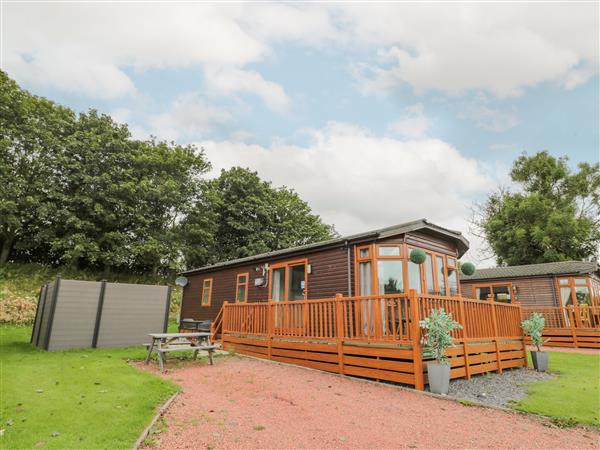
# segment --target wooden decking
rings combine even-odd
[[[427,382],[426,363],[431,358],[422,349],[419,322],[434,308],[444,308],[463,325],[463,329],[453,331],[456,346],[446,352],[451,360],[451,378],[458,378],[491,371],[500,372],[505,369],[526,365],[526,349],[520,325],[521,312],[519,306],[459,298],[423,295],[411,290],[409,294],[345,298],[340,296],[328,299],[287,302],[269,302],[242,304],[225,303],[222,310],[222,321],[217,323],[213,331],[220,334],[225,349],[257,357],[348,375],[408,384],[422,390]]]
[[[579,306],[557,307],[522,307],[522,319],[528,318],[533,313],[539,313],[545,318],[545,327],[543,336],[546,340],[545,346],[571,347],[584,348],[595,348],[600,349],[600,307],[596,306],[578,305]],[[526,342],[530,344],[530,338]]]

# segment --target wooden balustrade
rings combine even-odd
[[[520,323],[522,314],[519,305],[514,305],[466,299],[459,297],[448,297],[414,293],[410,294],[354,297],[340,297],[323,299],[280,302],[266,302],[227,304],[228,313],[223,315],[223,329],[227,332],[260,336],[302,338],[326,341],[341,339],[345,341],[410,343],[421,340],[421,332],[411,326],[430,314],[432,309],[443,309],[464,327],[453,331],[453,337],[458,341],[501,337],[520,338],[522,334]],[[416,304],[415,310],[411,310],[411,302]]]

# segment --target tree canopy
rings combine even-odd
[[[215,180],[204,179],[211,166],[202,149],[152,139],[144,141],[133,139],[126,125],[117,124],[111,117],[93,110],[80,114],[23,90],[0,70],[0,265],[10,260],[126,272],[171,272],[182,268],[184,263],[199,264],[326,239],[334,233],[333,228],[324,224],[294,192],[285,188],[275,188],[247,169],[235,168],[223,173]]]
[[[329,239],[337,235],[333,227],[323,223],[318,215],[313,214],[308,204],[300,198],[296,192],[285,187],[275,188],[268,182],[261,180],[257,173],[240,167],[235,167],[227,171],[223,170],[218,178],[208,181],[203,185],[200,200],[189,214],[184,223],[187,238],[184,252],[188,266],[200,266],[220,261],[243,257]],[[204,242],[211,242],[208,246],[198,245]]]
[[[569,167],[567,157],[557,158],[544,151],[531,156],[522,155],[514,162],[510,175],[519,188],[515,193],[505,189],[493,193],[475,215],[475,225],[486,239],[501,265],[513,265],[586,259],[597,255],[600,238],[599,200],[600,196],[600,171],[599,164],[579,163],[575,171]]]

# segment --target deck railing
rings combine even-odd
[[[419,321],[429,315],[432,309],[445,308],[464,328],[453,331],[453,336],[458,342],[498,338],[519,339],[523,337],[520,325],[522,315],[520,305],[468,299],[460,297],[449,297],[421,294],[411,291],[405,294],[380,296],[346,297],[338,296],[334,298],[281,302],[225,303],[223,310],[223,333],[229,333],[280,338],[300,338],[312,340],[331,341],[339,340],[369,342],[419,343],[421,339]]]
[[[576,307],[572,305],[559,307],[522,307],[522,319],[528,318],[534,313],[540,313],[545,320],[545,328],[568,329],[581,329],[600,328],[600,306],[591,306],[583,304]]]

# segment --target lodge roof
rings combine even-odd
[[[469,242],[459,231],[451,230],[434,224],[424,219],[417,220],[357,234],[339,237],[329,240],[304,245],[291,248],[278,250],[237,259],[221,262],[215,264],[181,272],[181,275],[185,275],[213,270],[244,263],[306,251],[319,249],[352,242],[363,241],[369,239],[380,239],[419,230],[426,230],[431,233],[448,238],[456,243],[458,250],[459,257],[463,255],[469,248]]]
[[[590,274],[598,271],[598,266],[596,262],[576,261],[561,261],[561,262],[521,265],[516,266],[479,269],[472,275],[468,276],[461,274],[461,281],[487,280],[494,279],[505,279],[523,277],[543,276],[548,275],[579,275]]]

